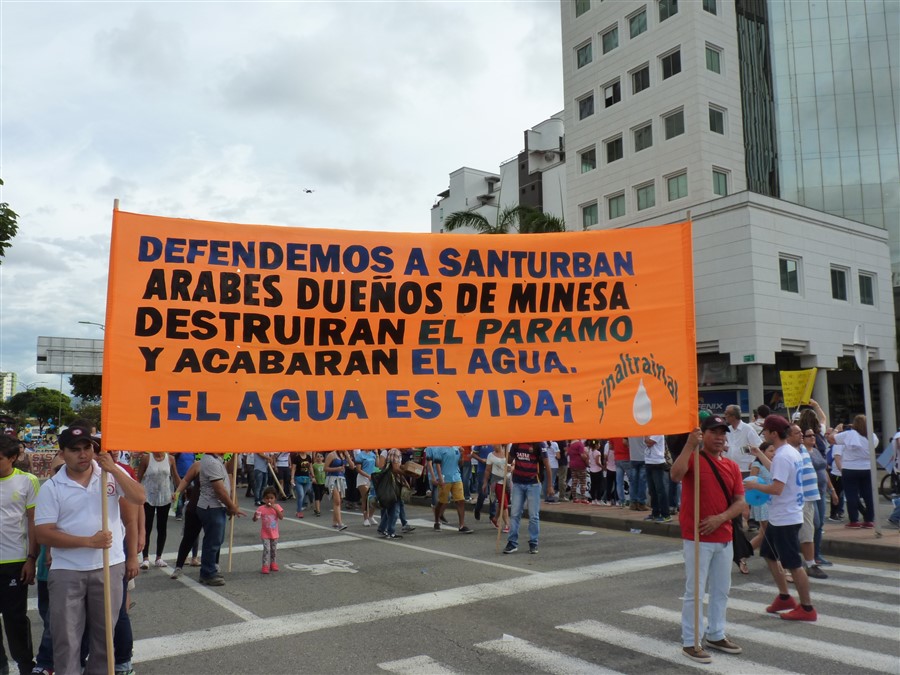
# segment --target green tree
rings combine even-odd
[[[96,401],[101,398],[102,390],[102,376],[96,375],[71,375],[69,378],[69,383],[72,389],[73,395],[87,401]]]
[[[11,241],[17,233],[18,227],[17,221],[18,216],[9,206],[5,201],[0,204],[0,258],[4,257],[6,249],[11,245]],[[0,178],[0,187],[5,183]],[[0,260],[1,265],[3,260]]]
[[[99,403],[85,401],[73,412],[76,417],[95,421],[95,426],[100,427],[99,422],[101,415],[101,407]],[[67,420],[67,424],[71,424],[71,420]]]
[[[56,390],[43,387],[36,387],[30,390],[16,394],[7,401],[7,409],[14,414],[37,418],[41,434],[48,418],[55,419],[72,415],[71,401],[69,397]]]
[[[526,206],[519,205],[505,207],[497,215],[496,221],[492,223],[482,214],[469,211],[460,211],[450,214],[444,224],[444,228],[448,233],[467,226],[473,228],[480,234],[508,234],[514,231],[523,234],[555,232],[565,232],[565,225],[563,220],[534,208]]]

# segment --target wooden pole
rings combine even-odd
[[[109,548],[104,548],[102,553],[103,563],[104,606],[107,667],[108,673],[113,673],[115,664],[113,638],[113,621],[111,605],[110,555]],[[108,472],[102,469],[100,482],[102,523],[101,528],[104,532],[109,531],[109,522],[107,488]],[[126,601],[123,596],[122,601]]]
[[[268,464],[268,467],[277,488],[283,499],[287,499],[286,494],[281,485],[281,483],[274,469],[271,464]]]
[[[232,457],[232,470],[231,493],[231,499],[237,503],[236,491],[237,489],[237,471],[239,456],[236,452]],[[236,517],[232,516],[231,519],[229,537],[229,548],[227,569],[228,573],[232,572],[233,545],[235,524]]]
[[[505,454],[505,458],[503,482],[501,490],[501,496],[497,511],[497,533],[495,545],[495,554],[499,553],[499,545],[502,531],[501,522],[501,510],[506,499],[507,473],[512,473],[508,466],[509,456],[509,446],[506,447]]]
[[[695,650],[700,650],[700,610],[701,606],[700,581],[700,534],[699,530],[700,476],[700,444],[698,444],[694,452],[694,529],[694,646]]]

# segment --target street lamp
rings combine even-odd
[[[76,323],[82,324],[98,326],[100,329],[105,331],[105,325],[100,323],[89,321],[85,321],[81,320]]]

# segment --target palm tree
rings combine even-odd
[[[528,206],[519,205],[505,207],[498,214],[496,222],[492,224],[485,216],[469,211],[458,211],[451,214],[444,223],[444,228],[448,233],[466,226],[474,228],[479,234],[508,234],[512,231],[516,231],[521,234],[536,233],[561,232],[566,231],[565,225],[562,219]]]

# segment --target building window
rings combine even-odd
[[[622,158],[623,156],[623,144],[622,137],[620,136],[605,142],[607,163],[611,163]]]
[[[780,255],[779,261],[780,287],[782,291],[799,294],[800,290],[799,284],[800,272],[800,259],[790,256]]]
[[[631,73],[632,84],[633,88],[633,94],[636,94],[650,87],[650,78],[649,65],[647,65]]]
[[[683,110],[679,110],[664,116],[665,137],[667,140],[671,139],[684,133],[684,117]]]
[[[605,107],[609,107],[621,101],[621,92],[619,79],[604,87],[604,93]]]
[[[709,127],[712,132],[725,135],[725,112],[721,109],[711,106],[709,108]]]
[[[592,62],[592,43],[587,41],[587,43],[577,48],[576,53],[577,68],[581,68]]]
[[[671,201],[686,197],[688,193],[687,182],[687,173],[681,173],[667,178],[668,200]]]
[[[718,14],[717,13],[717,0],[703,0],[702,3],[703,10],[704,10],[714,15]]]
[[[637,206],[637,210],[640,211],[655,206],[655,185],[652,183],[645,185],[635,188]]]
[[[677,14],[678,12],[678,4],[677,0],[658,0],[659,14],[659,21],[661,22]]]
[[[713,179],[713,193],[723,197],[728,195],[728,172],[721,170],[713,169],[712,173]]]
[[[859,298],[860,304],[874,306],[875,304],[875,278],[872,274],[860,272],[858,276],[859,290]]]
[[[832,267],[830,271],[832,292],[833,299],[837,300],[848,301],[847,282],[848,273],[846,269],[837,267]]]
[[[634,149],[636,153],[653,145],[652,137],[652,125],[649,123],[638,128],[633,131],[634,143]]]
[[[575,15],[576,17],[580,16],[586,12],[590,9],[590,0],[575,0]]]
[[[707,45],[706,48],[706,68],[710,71],[721,75],[721,49]]]
[[[647,31],[647,16],[645,8],[628,18],[629,20],[630,38],[634,38]]]
[[[618,30],[616,26],[602,34],[602,49],[603,55],[618,47]]]
[[[579,120],[582,120],[594,114],[594,98],[593,94],[590,94],[578,100],[579,112]]]
[[[661,57],[662,77],[663,80],[667,79],[681,72],[680,49]]]
[[[591,148],[580,153],[579,152],[581,173],[585,173],[595,169],[597,165],[596,156],[596,148]]]
[[[625,197],[623,193],[619,194],[608,198],[608,209],[609,219],[612,220],[625,215]]]
[[[597,202],[582,207],[582,218],[583,228],[587,229],[599,223],[598,208]]]

